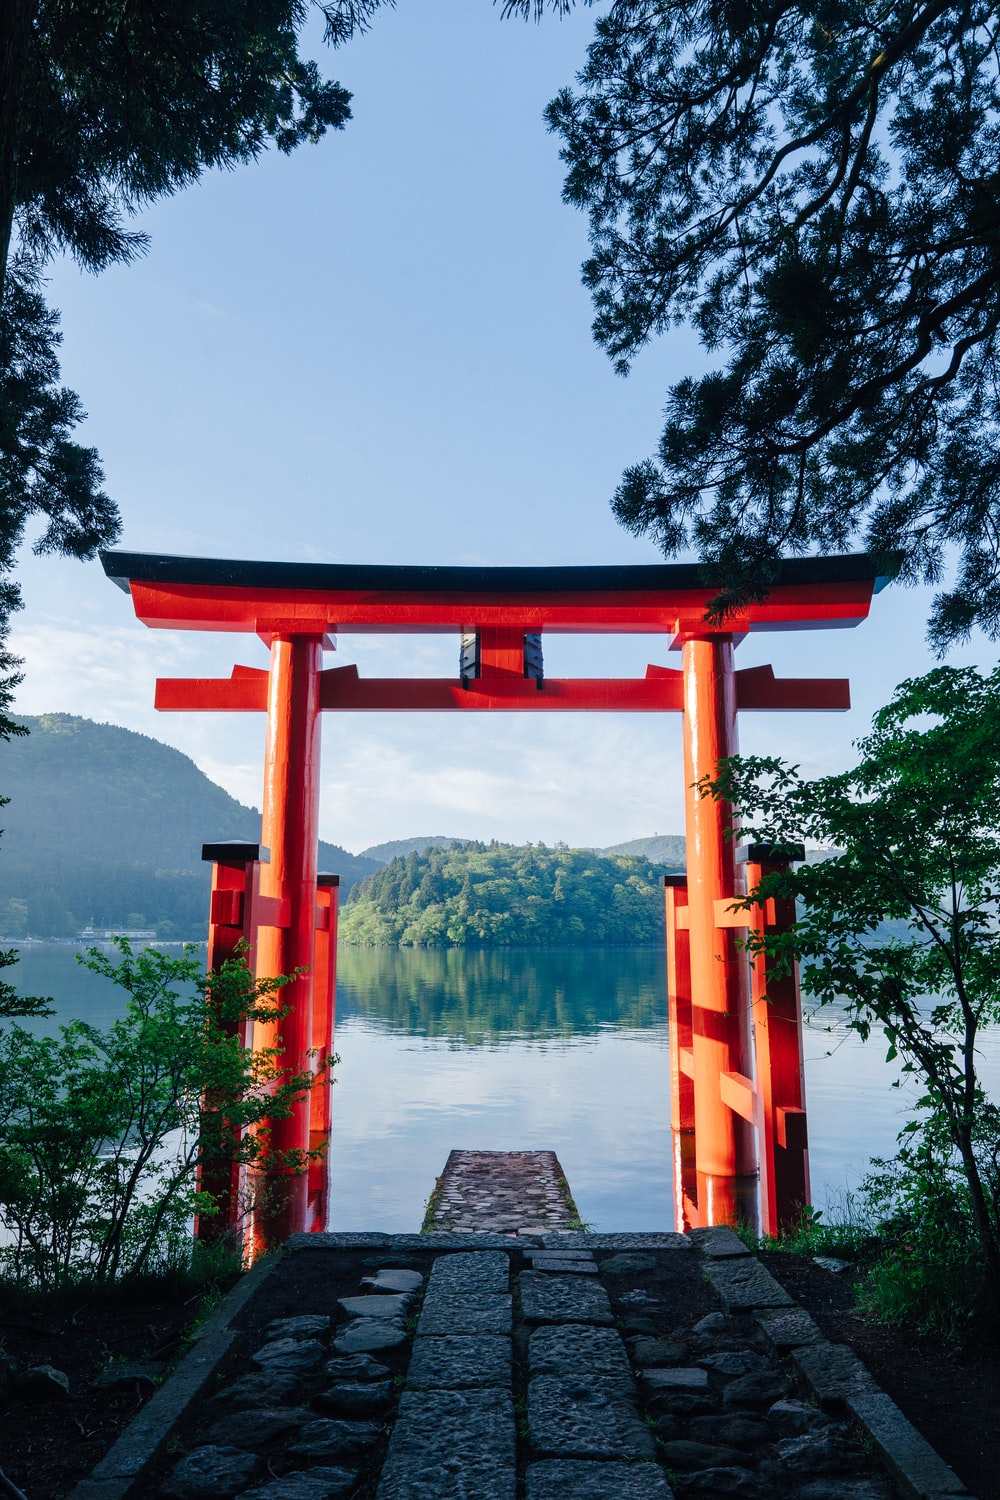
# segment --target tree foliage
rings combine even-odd
[[[930,632],[939,647],[978,624],[994,638],[1000,631],[1000,210],[997,19],[993,6],[936,0],[844,5],[841,0],[614,0],[597,29],[576,89],[564,89],[547,110],[568,168],[563,196],[589,214],[592,253],[583,270],[595,307],[594,335],[623,373],[650,338],[687,322],[718,363],[710,373],[673,384],[656,455],[627,469],[612,504],[628,529],[649,533],[668,555],[694,545],[721,589],[717,609],[762,593],[782,552],[844,549],[860,538],[873,553],[902,553],[902,576],[940,582],[954,552],[958,573],[936,597]]]
[[[986,1093],[976,1050],[984,1027],[1000,1023],[1000,667],[986,678],[973,669],[939,668],[923,678],[904,682],[875,718],[872,733],[858,744],[862,759],[849,772],[808,781],[777,758],[739,757],[721,764],[720,776],[704,790],[734,802],[746,837],[781,844],[810,839],[837,849],[833,857],[766,878],[746,899],[751,906],[778,894],[795,898],[802,914],[790,933],[767,934],[755,941],[784,966],[800,961],[803,988],[824,1003],[846,998],[850,1025],[866,1040],[877,1024],[888,1040],[889,1056],[920,1084],[922,1115],[905,1131],[904,1158],[939,1193],[956,1165],[963,1181],[994,1313],[1000,1312],[1000,1111]]]
[[[147,242],[131,221],[142,205],[195,181],[206,168],[249,162],[270,144],[285,152],[344,125],[350,114],[348,93],[340,84],[323,80],[315,63],[299,56],[298,37],[311,8],[304,0],[143,0],[125,6],[118,0],[0,0],[0,643],[20,596],[10,570],[30,517],[42,516],[44,524],[34,550],[87,558],[119,536],[118,510],[106,494],[97,453],[69,437],[85,415],[78,398],[59,384],[57,315],[46,308],[40,289],[43,265],[55,252],[67,252],[92,272],[135,257]],[[364,25],[377,0],[331,0],[322,6],[328,40],[338,44]],[[17,682],[16,661],[0,655],[0,737],[11,732],[7,711]]]
[[[80,1020],[58,1028],[58,1036],[38,1036],[14,1024],[0,1036],[0,1267],[15,1281],[51,1287],[78,1280],[110,1281],[164,1268],[188,1255],[191,1214],[210,1215],[216,1206],[196,1180],[200,1161],[239,1161],[249,1165],[304,1170],[308,1160],[294,1154],[278,1158],[261,1123],[288,1114],[292,1101],[324,1077],[333,1059],[316,1059],[317,1071],[290,1076],[282,1071],[280,1048],[244,1048],[237,1033],[242,1019],[273,1023],[283,1012],[279,994],[287,979],[254,981],[244,961],[233,960],[209,980],[192,952],[176,958],[151,949],[135,954],[123,940],[117,958],[90,949],[86,966],[126,991],[126,1015],[104,1031]]]
[[[55,249],[67,250],[93,271],[132,257],[146,241],[129,227],[129,219],[141,205],[196,180],[207,166],[232,166],[254,159],[270,141],[285,153],[349,119],[349,94],[338,84],[321,80],[316,63],[299,57],[298,34],[310,9],[304,0],[173,0],[168,7],[145,0],[124,7],[119,0],[93,0],[84,7],[64,0],[6,0],[6,44],[0,56],[0,90],[5,100],[0,148],[0,235],[16,224],[20,243],[29,254],[45,259]],[[328,36],[338,40],[369,7],[333,3],[325,7]]]
[[[663,941],[662,868],[630,856],[597,856],[585,851],[532,846],[471,843],[396,859],[350,891],[338,928],[342,942],[378,946],[578,946],[611,943],[632,945]]]

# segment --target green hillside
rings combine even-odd
[[[429,850],[396,859],[352,889],[339,922],[342,943],[372,946],[569,946],[662,943],[664,926],[662,880],[665,868],[633,856],[602,856],[586,850],[473,843],[454,848]]]
[[[0,814],[4,829],[0,847],[0,937],[68,937],[83,925],[155,926],[160,937],[201,938],[206,928],[210,869],[200,858],[202,842],[229,838],[259,840],[261,817],[208,779],[187,756],[147,736],[62,713],[22,719],[30,734],[0,746],[0,789],[12,802]],[[340,874],[345,889],[378,866],[332,845],[320,843],[320,868]]]
[[[601,848],[595,847],[589,851],[599,855],[624,854],[637,856],[648,861],[674,869],[683,869],[685,860],[685,839],[683,835],[661,835],[657,834]],[[437,835],[392,840],[362,850],[361,857],[385,866],[395,857],[406,856],[412,852],[423,854],[433,847],[444,849],[459,846],[470,841],[460,838]]]
[[[371,861],[378,865],[386,865],[399,856],[405,857],[413,852],[422,854],[431,848],[448,848],[466,841],[446,836],[436,835],[392,840],[368,847],[362,851],[360,857]]]

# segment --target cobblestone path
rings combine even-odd
[[[834,1346],[728,1229],[679,1235],[551,1233],[531,1237],[319,1234],[297,1237],[241,1318],[242,1362],[231,1362],[209,1399],[191,1402],[179,1446],[134,1493],[138,1500],[653,1500],[951,1500],[967,1491],[845,1347]],[[71,1500],[118,1500],[127,1493],[91,1479]]]

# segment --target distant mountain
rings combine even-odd
[[[634,839],[600,849],[594,851],[604,855],[618,854],[632,855],[683,870],[685,862],[686,841],[684,835],[655,835],[648,837]]]
[[[31,734],[0,746],[0,791],[12,801],[0,813],[0,936],[70,937],[82,925],[155,927],[161,937],[199,938],[205,934],[210,870],[200,859],[202,843],[229,838],[260,840],[260,813],[240,803],[206,777],[187,756],[147,736],[65,713],[22,719]],[[320,869],[340,874],[345,890],[379,865],[328,843],[319,844]]]
[[[407,856],[411,853],[423,854],[432,848],[449,849],[468,841],[439,835],[392,840],[372,846],[361,851],[359,858],[372,861],[381,866],[387,865],[394,858]]]

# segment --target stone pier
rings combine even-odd
[[[510,1235],[542,1234],[582,1227],[565,1175],[554,1151],[501,1151],[452,1150],[430,1200],[423,1228],[424,1232],[487,1233]]]

